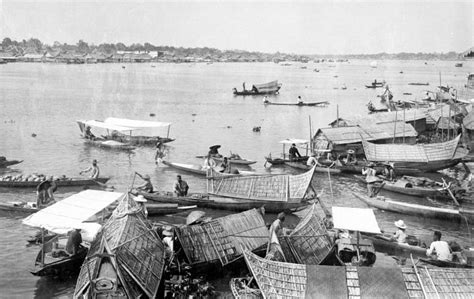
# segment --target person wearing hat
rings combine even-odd
[[[81,229],[77,228],[71,231],[68,238],[66,245],[66,252],[71,256],[75,255],[79,252],[80,246],[82,242]]]
[[[57,190],[57,185],[54,181],[54,180],[53,176],[49,176],[48,179],[40,183],[37,187],[37,207],[40,208],[55,201],[53,193]]]
[[[306,165],[311,167],[316,166],[322,166],[319,162],[320,156],[319,152],[318,154],[312,153],[310,157],[308,159],[306,163]]]
[[[345,159],[344,162],[347,166],[348,165],[356,164],[357,162],[355,155],[355,151],[353,149],[349,149],[348,151],[347,149],[347,154]]]
[[[162,240],[165,245],[166,254],[169,255],[167,254],[171,255],[173,253],[174,249],[174,243],[173,236],[174,238],[173,230],[171,226],[164,226],[162,232],[163,238]]]
[[[376,195],[376,191],[377,187],[376,185],[380,180],[376,175],[376,171],[374,168],[375,164],[371,162],[367,164],[367,167],[362,168],[362,174],[366,176],[366,180],[369,197],[373,197]]]
[[[391,238],[392,241],[396,241],[398,243],[407,243],[406,238],[407,240],[407,236],[405,232],[407,228],[403,220],[399,220],[395,222],[394,223],[394,224],[398,229]]]
[[[79,172],[80,176],[81,175],[84,173],[86,173],[90,172],[91,173],[90,178],[93,179],[97,179],[99,176],[100,171],[98,165],[97,167],[97,163],[98,163],[96,159],[94,159],[91,166]]]
[[[293,143],[290,148],[289,151],[289,157],[291,161],[296,159],[297,158],[301,158],[301,156],[297,148],[296,149],[296,144]]]
[[[177,180],[174,185],[174,191],[177,195],[179,197],[183,196],[187,196],[188,191],[189,187],[186,181],[182,180],[181,175],[177,175]]]
[[[149,175],[142,175],[137,172],[135,172],[139,177],[145,181],[144,183],[136,187],[136,188],[138,191],[142,191],[148,193],[153,193],[154,188],[151,182],[151,179]]]
[[[142,211],[146,219],[148,215],[148,212],[146,208],[145,204],[147,201],[143,195],[139,195],[133,198],[134,200],[138,205],[140,209],[140,211]]]
[[[396,177],[395,171],[394,170],[393,163],[386,162],[384,166],[384,172],[383,174],[386,180],[390,181],[394,181]]]

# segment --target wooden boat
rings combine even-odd
[[[132,130],[129,130],[129,134],[125,134],[124,131],[118,131],[117,134],[111,134],[106,137],[117,141],[122,142],[129,143],[135,145],[142,145],[155,146],[159,142],[164,143],[168,143],[174,141],[175,139],[169,137],[171,123],[164,122],[148,121],[125,119],[109,117],[110,118],[105,119],[104,123],[123,127],[132,128]],[[166,137],[158,136],[154,135],[158,129],[163,128],[167,129]],[[135,134],[143,134],[143,135],[132,135],[132,131]],[[145,133],[149,133],[146,136]]]
[[[464,221],[465,219],[469,221],[474,221],[474,210],[461,208],[457,209],[451,208],[430,206],[403,202],[387,199],[381,196],[371,198],[365,195],[353,192],[354,196],[361,200],[370,206],[378,209],[402,214],[413,215],[431,218],[446,220]]]
[[[408,83],[408,85],[417,86],[427,86],[429,85],[428,81],[427,83],[413,82],[412,83]]]
[[[134,201],[125,195],[111,217],[105,224],[101,231],[92,243],[89,252],[78,277],[74,293],[74,298],[160,298],[159,289],[162,278],[165,261],[165,251],[164,244],[152,226],[145,218],[141,210]]]
[[[285,174],[277,175],[253,176],[227,177],[213,177],[208,180],[208,194],[210,200],[221,201],[229,200],[246,205],[265,206],[265,210],[275,212],[293,210],[300,208],[309,204],[309,201],[317,198],[317,194],[312,185],[312,179],[314,175],[314,167],[312,169],[304,173],[296,175],[289,175]]]
[[[242,262],[242,251],[247,250],[257,252],[264,251],[268,240],[268,230],[262,215],[257,209],[252,209],[241,213],[233,214],[217,218],[205,223],[181,226],[176,228],[177,238],[184,254],[187,264],[191,266],[193,272],[208,272],[211,268],[215,274],[223,268],[237,270],[238,263]]]
[[[377,88],[381,88],[385,86],[385,82],[377,82],[375,81],[373,82],[369,85],[365,85],[366,88],[370,88],[374,89]]]
[[[31,204],[29,204],[25,202],[1,202],[0,205],[0,211],[6,211],[15,213],[30,214],[31,214],[36,212],[40,210],[38,209]]]
[[[420,258],[418,259],[424,263],[439,267],[446,268],[474,268],[474,265],[467,264],[463,264],[458,262],[448,261],[434,259],[426,258]]]
[[[124,142],[120,142],[115,140],[110,140],[113,138],[106,137],[110,134],[113,135],[118,134],[118,132],[130,131],[131,132],[134,128],[125,127],[106,123],[93,120],[79,120],[77,121],[80,131],[81,131],[81,135],[84,140],[85,144],[96,146],[102,148],[109,149],[130,151],[135,149],[135,147],[128,143]],[[91,127],[97,129],[99,128],[107,131],[107,134],[101,137],[95,136],[91,131]]]
[[[101,226],[99,222],[109,215],[109,209],[124,195],[121,193],[91,190],[86,190],[79,193],[75,194],[41,210],[25,218],[22,222],[27,225],[32,227],[41,228],[43,237],[46,230],[57,235],[46,242],[42,242],[41,248],[35,261],[35,268],[31,273],[38,276],[48,276],[65,277],[78,272],[87,254],[87,242],[91,242],[99,230]],[[74,229],[81,229],[81,233],[83,242],[79,250],[75,255],[71,256],[64,252],[67,241],[66,233]]]
[[[244,176],[257,175],[255,172],[245,171],[238,170],[238,173],[222,173],[208,169],[204,169],[199,165],[189,164],[179,163],[169,162],[164,160],[160,161],[165,165],[180,170],[200,175],[209,176]]]
[[[277,82],[279,81],[277,80],[262,84],[257,84],[253,85],[251,90],[247,90],[245,89],[241,91],[238,91],[235,87],[233,90],[233,94],[236,95],[258,95],[273,94],[277,94],[279,91],[282,85],[282,84]]]
[[[60,179],[54,181],[58,187],[62,187],[85,186],[91,186],[103,184],[107,182],[111,178],[105,177],[95,179],[87,178],[74,178]],[[0,181],[0,188],[36,188],[42,181]]]
[[[381,234],[375,234],[361,233],[364,237],[372,241],[376,251],[386,253],[390,255],[410,257],[411,254],[413,257],[422,257],[426,256],[426,252],[427,248],[416,245],[411,245],[408,243],[400,243],[391,240],[389,236]]]
[[[182,212],[191,209],[198,207],[196,205],[186,206],[180,206],[176,203],[157,203],[147,202],[146,204],[146,208],[149,216],[167,215]]]
[[[455,67],[463,67],[463,63],[455,63]]]
[[[257,162],[255,161],[250,160],[239,158],[241,157],[237,158],[232,156],[228,157],[227,156],[229,164],[242,165],[249,165],[254,164]],[[222,162],[224,157],[223,156],[217,157],[219,156],[211,156],[212,159],[219,162]],[[201,158],[203,159],[207,157],[208,156],[196,156],[196,158]]]
[[[313,106],[311,107],[320,106],[328,106],[330,102],[326,101],[316,102],[306,102],[288,103],[279,103],[275,102],[265,101],[264,104],[267,105],[271,105],[290,106]]]
[[[341,170],[336,168],[327,167],[321,166],[315,166],[315,172],[322,173],[338,174],[341,173]],[[307,171],[311,169],[313,167],[306,165],[306,163],[290,162],[284,162],[284,164],[290,167]]]
[[[273,158],[271,154],[265,157],[266,160],[265,164],[269,163],[273,165],[282,165],[286,162],[306,162],[309,158],[308,154],[309,150],[309,142],[308,140],[296,139],[289,138],[278,142],[283,145],[282,146],[282,151],[281,158]],[[298,146],[304,146],[305,150],[306,150],[305,155],[302,155],[302,157],[298,157],[290,159],[289,155],[286,150],[287,145],[289,147],[293,144],[294,144]]]
[[[249,271],[255,280],[263,298],[384,298],[388,296],[392,298],[448,298],[455,294],[459,297],[472,298],[474,294],[472,278],[473,270],[469,269],[436,268],[420,267],[416,265],[409,267],[356,267],[352,266],[344,267],[316,265],[304,265],[267,260],[245,250],[244,257]]]
[[[10,166],[18,164],[23,162],[23,160],[2,160],[0,156],[0,168],[4,168]]]
[[[384,190],[407,195],[419,197],[446,197],[449,195],[442,193],[442,186],[421,186],[416,184],[416,181],[421,181],[425,179],[434,182],[426,178],[417,178],[404,176],[395,181],[391,181],[383,180],[381,187]],[[355,176],[360,182],[366,183],[364,176]]]

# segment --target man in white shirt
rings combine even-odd
[[[447,242],[445,241],[441,241],[441,232],[439,231],[435,231],[433,235],[433,241],[430,246],[430,248],[426,251],[427,256],[434,256],[439,260],[450,261],[451,259],[451,254],[449,246]]]

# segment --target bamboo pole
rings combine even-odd
[[[310,145],[310,151],[312,154],[313,150],[312,135],[312,128],[311,121],[311,117],[309,114],[309,120],[310,136],[309,135],[310,139],[309,137]]]
[[[395,115],[394,130],[393,139],[393,143],[395,143],[396,133],[396,126],[397,122],[398,110],[394,111],[396,112]]]

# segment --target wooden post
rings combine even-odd
[[[45,253],[44,252],[45,248],[44,244],[45,246],[44,237],[44,228],[41,228],[42,242],[42,246],[41,253],[42,251],[41,258],[41,265],[43,268],[44,264],[44,257]]]
[[[397,120],[398,110],[394,111],[396,112],[395,115],[394,129],[393,142],[394,143],[395,143],[396,133],[396,128]]]

